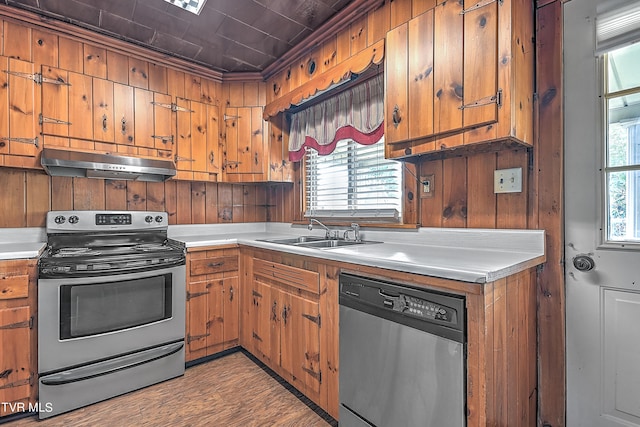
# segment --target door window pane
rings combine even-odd
[[[606,54],[606,82],[605,86],[608,90],[605,94],[607,119],[606,124],[607,145],[606,150],[607,230],[607,238],[611,241],[623,241],[640,242],[640,75],[637,71],[640,67],[640,45],[632,45]]]

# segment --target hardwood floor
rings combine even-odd
[[[257,365],[242,352],[236,352],[218,359],[187,369],[183,378],[178,378],[45,420],[39,422],[34,416],[4,424],[8,427],[35,426],[39,427],[70,426],[185,426],[326,426],[331,425],[290,392],[267,372]]]

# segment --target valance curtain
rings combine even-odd
[[[289,145],[289,160],[294,161],[299,161],[304,157],[307,147],[317,150],[320,155],[330,154],[335,148],[338,141],[346,139],[351,139],[363,145],[370,145],[380,140],[384,133],[383,119],[384,115],[383,96],[384,98],[383,75],[379,75],[308,108],[292,115]]]

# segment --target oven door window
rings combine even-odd
[[[74,285],[62,285],[60,289],[61,302],[60,307],[60,340],[68,339],[101,334],[136,327],[170,318],[172,314],[172,274],[167,274],[150,277],[124,281]]]

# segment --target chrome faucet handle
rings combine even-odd
[[[359,233],[360,229],[360,228],[359,224],[355,223],[352,223],[351,226],[354,232],[354,237],[355,241],[361,241]]]

